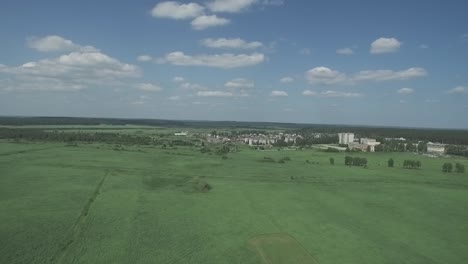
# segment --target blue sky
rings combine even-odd
[[[0,33],[3,37],[0,43],[0,115],[38,115],[213,120],[264,121],[450,128],[468,128],[468,14],[468,1],[309,1],[254,0],[158,1],[19,1],[5,0],[0,5]]]

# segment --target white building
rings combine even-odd
[[[186,132],[177,132],[173,134],[176,136],[187,136],[188,135],[188,131],[184,131]]]
[[[353,143],[354,141],[354,133],[338,133],[339,140],[339,144],[346,144]]]
[[[428,142],[427,145],[427,152],[430,153],[437,153],[441,154],[445,153],[445,148],[446,144],[444,144]]]

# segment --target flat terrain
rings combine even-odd
[[[360,153],[351,155],[367,157],[370,168],[344,166],[344,153],[327,153],[314,150],[292,151],[256,151],[243,148],[224,159],[217,155],[202,154],[197,148],[126,147],[118,152],[111,145],[81,144],[77,147],[68,147],[63,144],[37,143],[2,143],[0,145],[0,263],[257,263],[265,261],[249,243],[250,239],[267,234],[286,234],[294,238],[299,247],[266,246],[265,250],[282,257],[291,254],[308,254],[320,264],[435,263],[468,263],[468,174],[442,173],[440,168],[445,161],[454,159],[431,158],[409,153]],[[419,159],[422,163],[422,170],[408,170],[400,168],[404,159]],[[289,156],[291,161],[276,163],[265,162],[264,156],[276,160]],[[387,168],[386,163],[389,157],[395,158],[395,168]],[[212,190],[199,189],[206,183],[212,186]],[[335,157],[335,165],[329,165],[329,157]],[[467,167],[468,159],[457,159]]]

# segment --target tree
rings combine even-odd
[[[453,168],[453,167],[452,163],[448,162],[446,163],[444,163],[442,169],[443,172],[450,172],[448,173],[452,172]]]
[[[329,158],[330,164],[333,165],[334,165],[334,158]]]
[[[366,149],[367,152],[371,152],[371,148],[369,144]]]
[[[460,163],[456,163],[455,167],[455,171],[458,173],[463,173],[465,172],[465,168],[464,165]]]
[[[353,165],[353,158],[350,156],[345,156],[345,165]]]
[[[394,167],[394,162],[393,158],[390,158],[388,161],[388,167]]]

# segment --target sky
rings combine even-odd
[[[249,121],[448,128],[468,128],[468,1],[457,0],[436,1],[384,1],[370,0],[350,1],[268,0],[134,1],[2,0],[0,7],[0,115],[29,116],[57,116]]]

